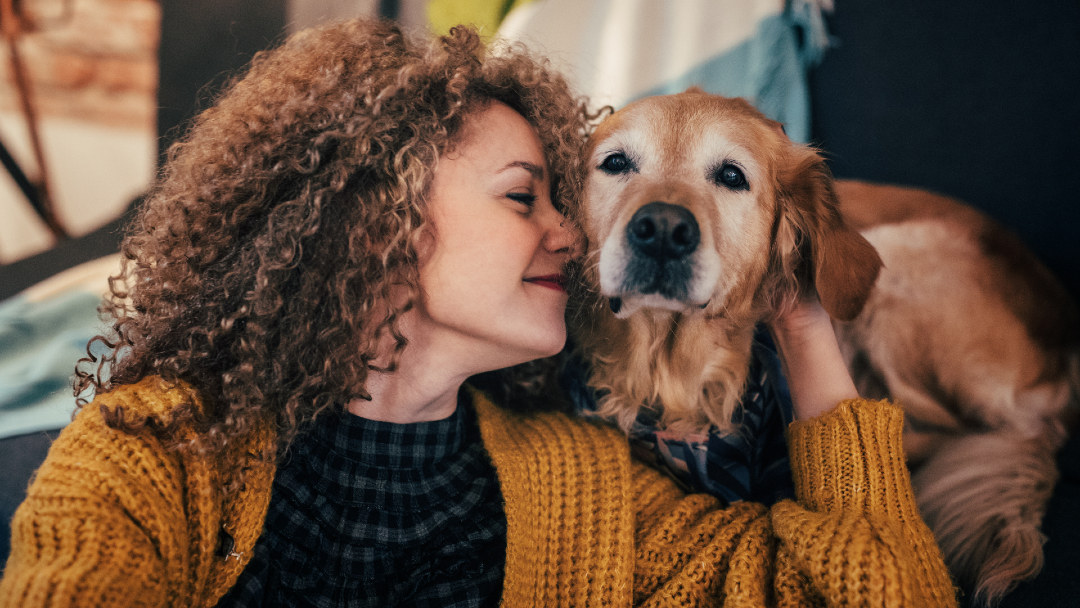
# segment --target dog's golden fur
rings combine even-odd
[[[891,396],[905,406],[910,423],[904,442],[915,465],[914,484],[924,512],[958,578],[982,600],[992,600],[1041,567],[1039,523],[1055,473],[1052,455],[1063,439],[1078,386],[1076,319],[1067,295],[1019,243],[970,207],[919,191],[835,181],[816,150],[790,142],[780,127],[743,101],[691,91],[678,95],[648,98],[627,106],[604,121],[590,139],[586,162],[590,170],[579,218],[590,244],[583,272],[588,289],[571,320],[575,339],[592,367],[591,386],[601,391],[600,411],[628,429],[642,407],[659,410],[664,427],[689,432],[711,425],[728,430],[745,383],[755,325],[782,312],[813,289],[837,323],[837,332],[855,379],[867,396]],[[631,229],[640,211],[652,202],[689,211],[699,234],[686,256],[641,262]],[[677,268],[680,285],[666,290],[640,278],[642,268]]]

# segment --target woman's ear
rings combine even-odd
[[[423,267],[433,254],[436,248],[438,238],[436,233],[436,229],[432,220],[428,219],[423,224],[414,236],[413,240],[419,266]]]
[[[787,159],[779,172],[777,201],[779,214],[775,242],[782,272],[786,275],[785,279],[796,292],[795,296],[815,290],[824,308],[834,319],[845,321],[855,318],[861,311],[872,289],[882,265],[881,260],[873,246],[857,232],[846,225],[840,213],[831,173],[821,156],[808,146],[792,145]]]

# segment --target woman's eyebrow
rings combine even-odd
[[[535,180],[544,180],[545,171],[543,167],[527,161],[514,161],[509,163],[501,169],[496,172],[501,173],[514,168],[522,168],[529,172]]]

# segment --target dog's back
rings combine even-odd
[[[905,449],[913,466],[913,482],[921,509],[962,585],[977,590],[978,600],[1002,596],[1015,580],[1031,577],[1041,569],[1043,540],[1038,528],[1057,474],[1053,457],[1077,415],[1078,339],[1077,312],[1065,290],[1016,238],[978,211],[951,199],[916,189],[837,181],[836,188],[844,218],[875,246],[885,265],[862,314],[851,322],[837,324],[837,333],[862,393],[890,397],[903,404],[907,415]]]

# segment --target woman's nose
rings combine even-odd
[[[583,250],[583,236],[581,231],[573,221],[553,209],[551,224],[547,231],[545,242],[546,247],[549,251],[557,253],[566,252],[570,258],[575,258],[581,255]]]

